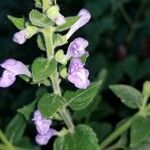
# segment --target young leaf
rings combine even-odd
[[[72,25],[76,23],[80,17],[78,16],[74,16],[72,17],[67,17],[66,19],[66,23],[60,26],[56,29],[57,32],[61,32],[69,29]]]
[[[35,6],[38,8],[42,8],[42,0],[34,0],[35,2]]]
[[[54,150],[97,150],[101,149],[99,147],[98,140],[95,133],[93,131],[89,126],[83,125],[78,125],[75,129],[75,133],[71,135],[72,134],[67,134],[66,136],[57,138],[55,141],[54,146]]]
[[[38,99],[36,99],[36,100],[32,102],[32,103],[28,105],[23,107],[23,108],[18,109],[17,112],[21,113],[25,118],[28,122],[29,121],[31,116],[31,115],[35,109],[37,102]]]
[[[36,10],[32,10],[29,15],[30,20],[33,25],[40,27],[44,27],[45,28],[51,26],[49,25],[53,25],[53,24],[49,18],[47,16]]]
[[[56,47],[61,46],[67,43],[67,41],[66,37],[59,34],[55,34],[53,35],[53,39],[54,47]]]
[[[16,113],[16,115],[8,125],[6,128],[6,129],[5,133],[8,138],[9,139],[11,143],[17,143],[22,137],[27,124],[27,123],[25,119],[22,115],[18,113],[17,115]]]
[[[38,34],[37,39],[37,43],[39,48],[44,51],[46,50],[44,38],[42,34]]]
[[[38,106],[38,108],[43,115],[43,116],[48,117],[53,117],[55,114],[59,109],[62,105],[62,103],[64,100],[64,98],[60,96],[54,94],[50,94],[46,93],[47,94],[43,95],[39,101]]]
[[[79,90],[75,92],[69,91],[68,90],[65,94],[65,97],[67,101],[67,104],[65,105],[69,105],[73,110],[80,110],[86,108],[93,100],[102,84],[102,81],[98,81],[100,82],[96,82],[91,85],[88,89],[84,90]]]
[[[130,146],[133,147],[134,147],[140,144],[146,140],[150,139],[150,118],[144,118],[139,116],[137,117],[133,120],[133,121],[131,125],[131,131],[130,133],[131,137],[131,141]]]
[[[142,94],[136,89],[130,86],[124,85],[111,85],[110,88],[114,93],[117,97],[119,97],[124,104],[133,109],[140,108],[140,107],[142,104]]]
[[[25,19],[23,18],[19,18],[8,15],[9,16],[7,16],[10,21],[20,30],[23,30],[25,27]]]
[[[32,65],[32,69],[33,79],[35,82],[38,82],[43,80],[50,76],[54,71],[56,67],[56,61],[54,59],[50,60],[40,57],[36,59],[35,59]]]

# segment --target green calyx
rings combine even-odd
[[[56,17],[61,13],[59,12],[60,10],[58,5],[53,5],[55,6],[51,6],[46,12],[46,14],[48,17],[49,18],[53,21],[54,21]]]

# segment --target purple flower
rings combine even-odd
[[[83,38],[79,37],[80,38],[77,38],[73,41],[71,42],[68,48],[67,55],[69,57],[78,57],[76,58],[83,56],[85,53],[85,48],[89,45],[88,41]]]
[[[32,36],[38,32],[39,32],[39,29],[37,27],[30,25],[29,24],[26,28],[14,34],[13,39],[13,41],[19,44],[24,44],[25,43],[27,39],[31,38]]]
[[[42,134],[37,134],[35,139],[38,144],[40,145],[44,145],[48,144],[49,140],[54,136],[58,134],[57,133],[56,130],[52,129],[49,129],[47,133],[46,131],[46,133],[41,135]]]
[[[1,64],[0,65],[1,67],[5,69],[3,73],[1,78],[0,79],[0,87],[1,87],[5,88],[10,86],[14,83],[16,79],[16,75],[26,75],[30,77],[31,77],[31,74],[27,67],[21,62],[13,59],[7,59],[6,61]]]
[[[84,64],[81,63],[80,59],[73,59],[71,62],[69,67],[69,71],[67,72],[69,72],[68,79],[70,82],[74,84],[77,88],[82,89],[86,89],[90,84],[90,82],[88,78],[89,74],[89,71],[88,70],[84,68]]]
[[[28,34],[25,28],[24,30],[22,30],[14,34],[13,39],[13,41],[19,44],[20,44],[20,45],[25,43],[28,37]]]
[[[59,14],[54,20],[54,22],[58,25],[63,25],[66,21],[65,17],[63,15]]]
[[[51,128],[50,127],[52,123],[53,122],[49,119],[44,118],[39,110],[36,110],[34,113],[33,119],[31,120],[33,120],[36,127],[38,133],[37,134],[35,139],[38,144],[41,145],[46,145],[52,136],[53,137],[55,135],[57,135],[57,131]]]
[[[0,65],[1,67],[11,72],[16,76],[17,75],[25,75],[31,77],[31,74],[27,67],[21,62],[14,59],[8,59],[1,64]]]
[[[47,133],[49,129],[51,124],[52,124],[52,121],[49,119],[47,119],[43,118],[41,113],[39,113],[41,112],[37,110],[36,112],[35,110],[34,117],[32,120],[34,121],[34,122],[36,126],[36,128],[39,134],[43,135],[43,134]]]
[[[6,70],[5,70],[2,75],[2,77],[0,77],[0,87],[5,88],[9,87],[11,85],[15,82],[16,78],[14,74]]]
[[[90,18],[91,20],[91,15],[88,10],[84,9],[81,9],[79,13],[78,12],[78,16],[80,16],[80,18],[70,29],[66,36],[67,36],[68,39],[80,28],[86,24],[88,21],[89,23]]]
[[[84,65],[79,58],[75,58],[71,60],[69,68],[69,74],[70,74],[78,70],[79,69],[85,68],[84,67]]]

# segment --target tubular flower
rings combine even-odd
[[[67,36],[67,39],[69,39],[76,31],[87,23],[88,23],[91,18],[91,15],[88,10],[84,9],[81,9],[79,13],[78,12],[78,16],[81,18],[73,25],[72,26],[68,32],[66,36]]]
[[[85,48],[89,45],[88,41],[83,38],[79,37],[80,38],[77,38],[73,41],[71,42],[68,48],[67,55],[69,57],[73,57],[77,58],[83,56],[85,53]]]
[[[30,26],[32,25],[29,26],[26,28],[14,34],[13,39],[14,42],[20,44],[20,45],[25,43],[27,39],[31,38],[32,36],[38,32],[38,28],[34,26]]]
[[[32,120],[33,120],[36,127],[38,133],[37,134],[35,139],[38,144],[41,145],[46,145],[51,138],[52,137],[56,135],[57,135],[57,131],[51,128],[50,127],[52,123],[53,122],[49,119],[44,118],[39,110],[38,110],[34,112],[34,115]]]
[[[14,59],[8,59],[1,64],[0,65],[1,67],[5,69],[3,73],[1,78],[0,79],[0,87],[1,87],[5,88],[10,86],[14,83],[16,79],[16,75],[25,75],[31,77],[31,74],[27,67],[21,62]]]
[[[82,89],[86,89],[90,84],[90,82],[88,78],[89,74],[89,71],[88,70],[84,68],[84,64],[81,63],[80,59],[73,59],[70,63],[69,69],[68,73],[69,71],[68,79],[70,82],[74,84],[77,88]]]

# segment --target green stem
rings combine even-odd
[[[101,149],[102,149],[106,148],[110,143],[111,145],[111,141],[112,142],[125,131],[130,127],[132,121],[136,115],[135,115],[129,119],[122,125],[118,128],[104,140],[100,145]]]
[[[59,112],[67,126],[70,132],[73,133],[74,131],[74,123],[73,125],[72,120],[69,114],[69,111],[68,113],[65,106],[60,110],[59,111]],[[59,83],[59,78],[57,70],[55,70],[55,71],[51,77],[52,85],[53,85],[53,89],[54,93],[61,96],[61,91]]]
[[[53,35],[54,31],[52,27],[49,28],[45,29],[44,28],[43,33],[46,47],[47,57],[49,59],[55,58],[54,57],[54,52],[53,39]],[[60,81],[58,73],[58,68],[56,68],[54,72],[51,76],[52,85],[54,93],[61,96],[62,95],[61,92],[60,85]],[[73,125],[72,120],[69,114],[66,109],[66,107],[63,107],[59,112],[61,115],[68,128],[71,132],[74,132],[74,123]],[[43,12],[49,7],[49,3],[47,2],[50,0],[43,0]],[[53,0],[49,1],[52,3],[53,3]],[[56,1],[55,2],[56,4]]]
[[[52,59],[54,56],[54,52],[52,42],[53,44],[53,32],[54,32],[52,28],[46,28],[48,29],[44,29],[43,32],[45,43],[46,48],[47,56],[48,59]]]
[[[12,145],[8,140],[1,130],[0,131],[0,138],[3,143],[11,149],[13,149],[13,146]]]

